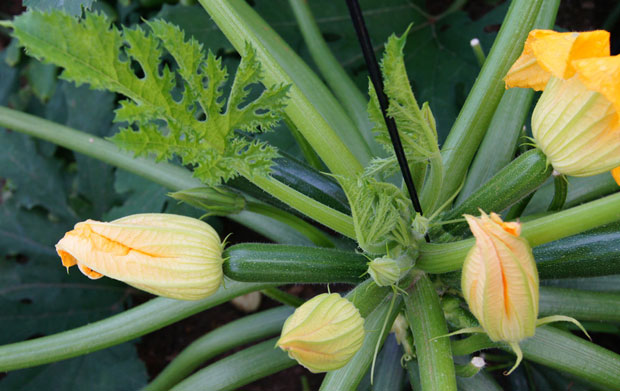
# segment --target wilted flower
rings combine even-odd
[[[533,30],[529,35],[522,54],[509,71],[505,79],[506,87],[523,87],[544,91],[536,106],[532,118],[532,132],[536,143],[546,155],[556,171],[563,174],[575,176],[589,176],[598,174],[620,166],[620,60],[620,56],[610,56],[609,33],[605,31],[597,31],[578,33],[561,33],[545,30]],[[614,175],[616,181],[620,182],[620,175]],[[619,169],[613,173],[620,174]]]
[[[216,232],[207,224],[199,220],[183,216],[168,214],[136,214],[107,223],[90,220],[78,223],[57,243],[56,248],[64,266],[68,268],[76,264],[82,273],[92,279],[97,279],[105,276],[125,282],[135,287],[157,295],[186,300],[197,300],[213,294],[219,288],[222,278],[222,244]]]
[[[342,367],[349,361],[362,345],[364,337],[363,319],[358,310],[350,301],[336,293],[330,294],[324,293],[313,298],[302,305],[288,318],[284,324],[281,336],[276,345],[288,352],[289,356],[314,373],[331,371]]]

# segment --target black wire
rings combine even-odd
[[[394,119],[387,115],[388,103],[387,95],[385,95],[383,81],[366,26],[359,4],[357,0],[347,0],[347,4],[353,24],[355,28],[362,50],[372,83],[376,92],[381,109],[399,165],[415,211],[421,215],[423,215],[417,192],[414,185],[411,174]],[[425,238],[428,243],[430,241],[427,234]]]

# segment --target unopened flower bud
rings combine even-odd
[[[331,371],[343,367],[361,347],[364,339],[364,321],[358,310],[350,301],[336,293],[330,294],[324,293],[313,298],[302,305],[288,318],[284,324],[281,336],[276,345],[288,352],[289,356],[314,373]]]
[[[371,277],[378,286],[389,286],[399,282],[401,271],[397,261],[387,256],[383,256],[375,259],[368,263],[368,270],[367,270]]]
[[[539,279],[531,248],[525,239],[520,236],[520,224],[514,222],[506,223],[494,212],[489,216],[482,212],[482,216],[478,218],[470,215],[464,215],[477,242],[467,255],[462,271],[462,291],[471,311],[491,340],[496,341],[516,342],[534,335],[537,321],[539,296]]]
[[[219,288],[222,278],[222,256],[223,246],[217,233],[207,224],[199,220],[179,215],[153,213],[132,215],[108,223],[89,220],[78,223],[57,243],[56,248],[64,266],[68,268],[76,264],[81,272],[93,280],[105,276],[122,281],[135,287],[157,295],[184,300],[197,300],[211,295]]]

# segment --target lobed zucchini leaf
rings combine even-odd
[[[246,176],[269,175],[272,159],[278,155],[276,149],[263,142],[250,139],[246,134],[271,130],[277,123],[286,102],[288,87],[279,85],[265,88],[255,100],[248,99],[252,87],[261,80],[261,67],[252,48],[247,45],[227,100],[223,95],[223,87],[228,81],[228,72],[210,51],[205,55],[202,45],[192,38],[186,40],[185,35],[178,27],[161,20],[149,21],[150,34],[140,27],[117,29],[102,15],[87,12],[83,20],[60,12],[44,13],[33,11],[17,16],[13,23],[14,35],[31,55],[64,68],[61,77],[79,84],[88,83],[92,88],[109,90],[126,96],[117,110],[115,121],[129,123],[111,139],[121,148],[133,151],[137,156],[153,154],[157,160],[171,159],[175,154],[180,157],[183,164],[194,166],[194,176],[210,186],[242,174]],[[178,70],[173,72],[167,62],[176,62]]]

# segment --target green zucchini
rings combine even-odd
[[[352,214],[345,193],[337,182],[331,177],[327,176],[311,167],[299,162],[281,151],[279,152],[282,157],[274,159],[271,176],[290,187],[311,198],[322,203],[331,208],[346,214]],[[227,182],[227,185],[241,191],[265,202],[296,214],[299,212],[293,210],[283,203],[266,193],[261,189],[242,177],[238,177]]]
[[[578,277],[589,277],[620,274],[620,223],[617,222],[576,235],[535,247],[533,252],[541,279],[567,278]]]
[[[250,282],[254,281],[288,283],[333,283],[337,282],[358,283],[364,280],[362,276],[367,270],[367,259],[362,255],[349,251],[303,246],[251,243],[244,243],[229,247],[224,253],[224,274],[233,280]]]

